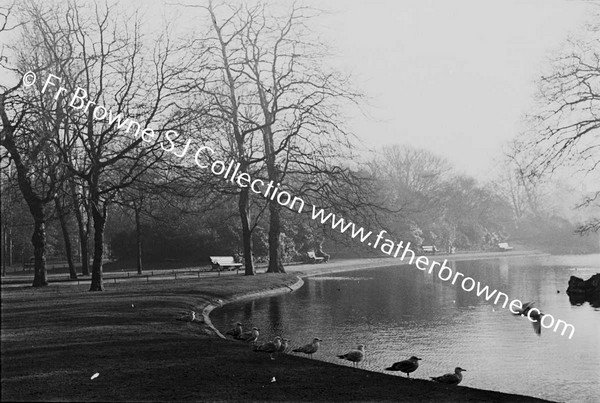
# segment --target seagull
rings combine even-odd
[[[272,342],[268,342],[258,346],[254,348],[255,353],[256,352],[262,352],[269,353],[270,355],[271,360],[274,360],[273,354],[277,353],[279,350],[282,344],[281,343],[281,338],[282,337],[276,336]]]
[[[289,339],[285,338],[283,338],[281,342],[281,345],[278,351],[280,353],[285,353],[289,346]]]
[[[391,367],[385,369],[391,371],[400,371],[406,373],[409,379],[409,374],[413,372],[417,369],[419,365],[418,360],[422,359],[415,357],[417,356],[413,356],[409,358],[409,359],[394,363]]]
[[[520,310],[518,310],[515,316],[529,316],[529,318],[533,319],[532,324],[535,333],[539,336],[541,335],[541,319],[544,314],[536,308],[534,308],[534,302],[532,301],[524,304]],[[536,311],[532,311],[533,308]]]
[[[255,327],[253,327],[251,331],[245,332],[237,338],[240,340],[251,343],[255,343],[258,339],[259,335],[259,329]]]
[[[454,385],[458,385],[462,380],[462,376],[461,372],[466,371],[466,370],[459,367],[455,367],[455,373],[449,373],[442,376],[436,377],[430,377],[433,381],[445,384]]]
[[[226,335],[230,335],[234,337],[234,338],[238,338],[239,336],[243,334],[243,329],[242,324],[238,322],[236,325],[236,327],[226,332]]]
[[[365,346],[361,344],[357,346],[357,350],[352,350],[345,354],[336,356],[338,357],[338,358],[347,360],[353,362],[354,367],[357,367],[358,363],[364,360],[365,352]]]
[[[518,316],[523,316],[527,315],[527,314],[531,308],[533,308],[534,303],[532,300],[531,302],[527,302],[522,305],[521,309],[516,312],[518,313],[513,313],[513,315]]]
[[[292,350],[294,352],[299,352],[307,354],[312,358],[312,354],[314,354],[318,349],[320,345],[320,341],[323,341],[319,338],[317,337],[313,339],[312,343],[308,344],[305,345]]]

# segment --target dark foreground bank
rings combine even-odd
[[[198,314],[193,322],[187,314],[192,311],[200,313],[205,307],[261,291],[290,290],[299,279],[294,275],[260,275],[248,278],[240,276],[205,279],[167,280],[163,282],[110,284],[104,293],[89,293],[86,286],[52,286],[42,289],[20,288],[2,290],[1,375],[1,396],[3,401],[161,401],[166,400],[227,401],[426,401],[445,402],[454,401],[532,402],[541,400],[528,397],[462,387],[449,387],[422,380],[407,380],[396,376],[360,370],[290,355],[282,355],[272,362],[267,355],[252,352],[247,344],[217,338]]]

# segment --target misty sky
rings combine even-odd
[[[590,4],[574,1],[389,1],[327,0],[324,4],[336,14],[326,17],[332,24],[323,30],[324,36],[332,38],[331,46],[339,55],[340,63],[353,72],[355,81],[370,97],[370,118],[356,117],[352,123],[353,130],[371,146],[392,143],[406,143],[425,148],[446,157],[461,171],[483,179],[487,178],[500,156],[502,146],[523,127],[522,120],[525,113],[532,110],[535,91],[535,81],[549,65],[548,61],[565,43],[568,34],[581,31]]]
[[[312,27],[335,55],[334,64],[341,70],[352,74],[354,84],[368,96],[367,116],[353,111],[347,125],[369,148],[394,143],[406,143],[430,150],[449,159],[459,171],[484,179],[491,177],[493,169],[501,155],[502,146],[523,128],[522,118],[533,106],[536,80],[549,65],[549,58],[563,47],[569,34],[581,31],[592,6],[589,2],[574,0],[512,0],[494,1],[462,0],[304,0],[326,11]],[[134,0],[130,3],[117,0],[119,6],[139,7],[148,26],[158,28],[164,20],[177,15],[176,31],[183,32],[190,28],[205,31],[206,14],[197,8],[179,7],[180,3],[207,5],[207,1],[185,0]],[[280,5],[291,5],[291,1],[276,0],[270,2]]]
[[[393,143],[406,143],[429,150],[445,157],[460,171],[484,180],[494,176],[494,168],[501,158],[503,145],[524,128],[523,119],[525,113],[532,111],[536,88],[535,82],[549,66],[549,59],[564,47],[569,34],[581,32],[592,7],[589,2],[574,0],[510,0],[494,1],[462,0],[304,0],[303,4],[309,4],[326,11],[311,27],[335,56],[333,62],[337,68],[353,75],[353,84],[365,93],[368,99],[367,116],[355,111],[350,115],[349,128],[370,148]],[[186,17],[204,14],[198,9],[184,8]],[[174,3],[207,4],[203,1],[181,0]],[[292,5],[292,1],[272,0],[275,5]],[[196,29],[205,19],[194,19]]]

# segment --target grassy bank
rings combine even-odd
[[[2,290],[2,368],[1,372],[2,400],[160,401],[164,400],[239,401],[257,400],[314,401],[488,401],[507,402],[540,400],[527,397],[461,387],[449,387],[422,380],[407,380],[396,376],[359,370],[295,356],[283,355],[272,361],[266,355],[253,352],[243,343],[217,338],[200,318],[193,322],[177,320],[181,315],[192,310],[199,312],[206,306],[261,291],[280,289],[287,290],[298,281],[295,275],[260,275],[252,277],[233,276],[140,283],[127,282],[107,285],[107,291],[100,293],[87,293],[88,285],[50,286],[40,290],[27,287]],[[90,379],[94,373],[100,373],[96,379]]]

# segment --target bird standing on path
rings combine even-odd
[[[271,360],[274,360],[273,354],[277,353],[279,350],[281,346],[281,338],[282,337],[276,336],[272,342],[268,342],[258,346],[254,348],[255,353],[256,352],[260,352],[269,353],[270,355]]]
[[[430,377],[433,381],[445,384],[452,385],[458,385],[462,380],[462,373],[460,373],[467,370],[457,367],[455,369],[455,373],[450,373],[437,377]]]
[[[259,334],[259,330],[257,327],[253,327],[251,331],[246,332],[241,335],[238,339],[249,343],[254,343],[258,340]]]
[[[308,354],[312,359],[312,354],[313,354],[318,351],[318,349],[320,345],[320,341],[323,341],[319,338],[317,337],[313,339],[312,343],[310,343],[292,350],[294,352],[300,352],[306,354]]]
[[[413,372],[417,369],[419,365],[418,360],[422,359],[415,357],[417,356],[413,356],[409,358],[409,359],[394,363],[391,367],[386,368],[386,370],[391,371],[400,371],[406,373],[409,379],[409,374]]]
[[[226,335],[229,335],[236,339],[243,334],[243,329],[242,324],[238,322],[236,325],[236,327],[226,332]]]
[[[365,354],[365,346],[361,344],[357,346],[357,350],[352,350],[345,354],[336,356],[338,357],[338,358],[347,360],[352,362],[355,368],[356,366],[357,368],[358,363],[364,360]]]

